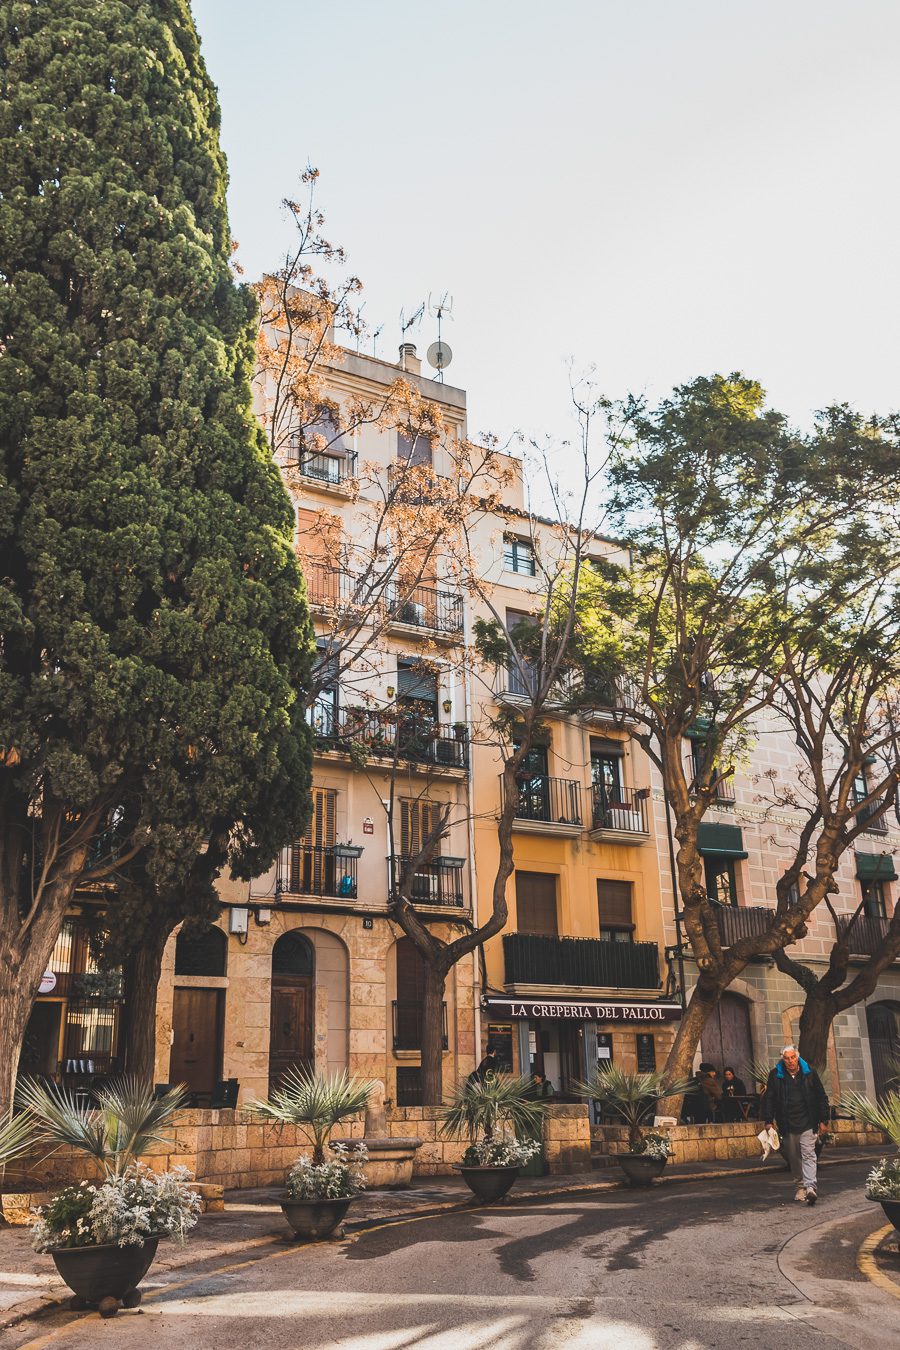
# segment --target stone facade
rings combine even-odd
[[[671,1127],[665,1130],[674,1150],[671,1160],[674,1164],[761,1158],[761,1147],[757,1135],[762,1127],[760,1121],[743,1121],[727,1124],[720,1124]],[[837,1120],[830,1127],[835,1136],[834,1147],[859,1147],[886,1143],[880,1132],[848,1120]],[[629,1151],[628,1130],[623,1126],[595,1125],[590,1128],[591,1138],[599,1152],[613,1155]]]

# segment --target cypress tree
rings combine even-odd
[[[33,997],[77,886],[135,873],[144,899],[187,893],[195,910],[223,865],[243,879],[266,868],[283,842],[302,829],[308,808],[311,750],[302,707],[312,648],[308,613],[294,551],[292,510],[252,415],[249,379],[255,315],[253,300],[232,278],[217,94],[206,72],[187,0],[0,0],[0,870],[0,1114],[7,1102]]]

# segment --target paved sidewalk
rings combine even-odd
[[[245,1250],[281,1245],[291,1240],[279,1204],[280,1187],[227,1192],[225,1213],[203,1215],[185,1247],[163,1242],[152,1269],[157,1273],[229,1258],[239,1259]],[[70,1293],[57,1276],[50,1257],[32,1252],[27,1228],[0,1228],[0,1331],[65,1300]],[[455,1175],[424,1179],[406,1191],[375,1191],[363,1194],[354,1204],[345,1230],[352,1232],[413,1215],[424,1215],[468,1208],[477,1203],[463,1181]],[[587,1173],[520,1178],[506,1202],[517,1205],[560,1195],[588,1195],[624,1187],[615,1167]],[[765,1162],[745,1159],[669,1166],[653,1188],[706,1179],[710,1180],[786,1170],[778,1156]],[[885,1153],[883,1147],[832,1150],[819,1162],[822,1169],[860,1162],[874,1162]]]

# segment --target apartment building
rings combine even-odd
[[[803,818],[794,809],[772,804],[803,772],[791,739],[772,713],[759,721],[750,759],[724,782],[699,831],[707,889],[716,904],[719,929],[724,946],[768,927],[775,906],[777,881],[792,860]],[[751,962],[730,986],[705,1031],[697,1056],[721,1068],[731,1064],[750,1086],[749,1064],[761,1061],[775,1062],[785,1042],[798,1040],[804,992],[767,957]],[[829,1047],[827,1085],[833,1101],[848,1089],[881,1094],[900,1062],[900,962],[895,962],[879,981],[873,996],[836,1017]],[[884,934],[900,895],[896,863],[900,837],[897,814],[893,809],[858,838],[855,849],[843,854],[837,878],[840,893],[830,898],[844,927],[862,901],[865,909],[851,927],[851,977]],[[651,778],[655,844],[665,922],[665,941],[673,948],[685,942],[676,919],[678,906],[672,881],[668,832],[670,827],[661,780],[654,772]],[[822,975],[835,937],[835,925],[825,905],[819,906],[810,919],[808,936],[787,951]],[[688,995],[697,977],[688,944],[684,944],[684,978]],[[689,776],[700,746],[697,741],[685,740],[684,751]],[[862,777],[855,788],[861,802],[871,789]]]

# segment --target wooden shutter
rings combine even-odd
[[[400,803],[401,826],[400,852],[402,857],[412,857],[418,853],[430,832],[437,826],[439,818],[439,804],[425,799],[409,799],[401,798]]]
[[[516,884],[517,932],[524,933],[557,936],[558,930],[556,883],[556,874],[522,872],[517,870],[515,874]]]
[[[420,1004],[424,996],[425,968],[421,955],[409,937],[401,937],[397,943],[397,1000],[402,1003]]]
[[[632,883],[628,882],[601,879],[597,881],[597,886],[600,928],[617,927],[633,927]]]
[[[312,792],[312,812],[309,826],[302,842],[309,847],[321,848],[333,846],[336,842],[336,808],[337,790],[313,787]]]
[[[399,662],[398,667],[398,676],[397,693],[398,699],[413,698],[436,703],[438,695],[437,676],[427,666],[411,662]]]

